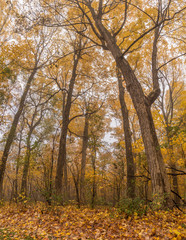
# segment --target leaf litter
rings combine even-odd
[[[157,239],[179,239],[185,239],[186,233],[186,222],[184,213],[176,210],[172,211],[155,211],[149,212],[144,216],[141,217],[136,214],[132,217],[127,217],[123,214],[120,214],[116,208],[111,208],[107,209],[103,208],[93,209],[83,207],[79,209],[74,206],[64,206],[66,207],[57,206],[49,207],[41,203],[33,205],[26,206],[10,204],[12,205],[6,205],[0,208],[0,239],[8,239],[31,240],[35,239],[42,240],[51,240],[70,239],[83,240],[87,239],[92,240],[109,240],[114,239],[118,240],[127,239],[142,239],[146,240]]]

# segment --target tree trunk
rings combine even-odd
[[[51,155],[51,163],[49,173],[49,187],[48,191],[49,191],[47,199],[47,203],[50,205],[52,204],[52,200],[53,184],[53,174],[54,162],[54,158],[55,144],[55,140],[57,135],[57,131],[56,129],[56,133],[54,137],[53,138],[52,150]]]
[[[119,97],[122,115],[123,125],[124,134],[125,142],[126,153],[127,167],[127,196],[130,198],[134,198],[135,196],[135,176],[134,178],[135,172],[134,160],[133,158],[132,145],[131,132],[129,122],[128,114],[128,110],[125,102],[124,95],[124,87],[123,87],[121,74],[120,73],[118,68],[117,70],[117,74],[119,90]]]
[[[171,132],[171,127],[168,122],[168,119],[164,119],[166,120],[167,127],[166,125],[166,131],[168,144],[169,158],[169,164],[171,168],[172,178],[172,183],[173,191],[177,194],[174,194],[174,200],[175,204],[179,205],[180,201],[180,198],[178,197],[179,193],[178,184],[178,179],[176,174],[177,174],[176,168],[176,164],[174,159],[173,146]]]
[[[35,129],[40,123],[42,119],[43,115],[42,116],[43,110],[43,106],[39,117],[34,123],[34,119],[35,120],[37,116],[39,103],[35,107],[35,109],[33,115],[32,114],[31,124],[28,124],[29,128],[29,130],[27,138],[27,146],[25,159],[24,164],[23,171],[22,182],[21,189],[21,193],[27,196],[27,189],[28,185],[27,183],[28,175],[30,164],[31,152],[34,148],[35,147],[31,147],[31,138],[32,134]]]
[[[92,190],[92,194],[91,205],[92,210],[95,206],[96,190],[96,150],[95,148],[92,156],[92,160],[93,174]]]
[[[80,201],[79,186],[79,180],[78,176],[76,180],[75,175],[74,173],[73,175],[72,173],[74,182],[76,194],[76,199],[78,206],[78,208],[80,208],[81,202]]]
[[[27,150],[24,162],[23,174],[22,179],[21,190],[21,194],[24,194],[22,195],[27,196],[27,186],[28,186],[27,182],[28,174],[30,163],[30,155],[31,157],[30,147],[27,147]]]
[[[32,80],[34,79],[34,75],[36,74],[37,69],[35,68],[30,75],[30,76],[28,80],[22,96],[20,102],[19,107],[14,117],[10,131],[7,139],[6,142],[4,150],[2,157],[2,159],[0,167],[0,199],[2,196],[3,186],[4,172],[5,174],[6,165],[10,149],[13,142],[16,131],[17,126],[24,107],[24,103],[27,96],[27,94],[30,88]]]
[[[178,183],[178,179],[176,174],[177,174],[176,168],[176,164],[174,163],[172,163],[170,164],[172,176],[172,180],[174,195],[174,201],[176,205],[179,205],[180,203],[180,198],[178,197],[179,193]]]
[[[28,183],[27,185],[28,173],[30,164],[31,150],[31,145],[30,141],[32,133],[34,129],[32,128],[30,128],[27,139],[27,146],[26,153],[24,161],[23,171],[22,180],[21,189],[21,193],[25,196],[27,196],[27,187]]]
[[[88,143],[88,130],[89,124],[88,119],[88,115],[85,115],[85,122],[83,136],[82,151],[81,168],[80,186],[80,197],[81,201],[85,202],[85,173],[86,163],[86,159]]]
[[[67,134],[69,122],[70,108],[71,110],[72,95],[74,87],[76,77],[76,73],[78,62],[80,57],[80,53],[76,56],[75,54],[74,61],[74,62],[72,74],[70,81],[69,86],[67,97],[67,101],[66,102],[64,111],[63,116],[62,124],[60,141],[59,148],[57,164],[57,170],[56,174],[55,183],[56,193],[58,194],[62,194],[62,181],[64,169],[64,167],[66,163],[66,144]]]
[[[67,165],[67,161],[65,161],[64,166],[64,182],[63,187],[64,185],[63,189],[63,193],[64,199],[66,202],[69,198],[68,182],[68,174]]]
[[[100,33],[103,38],[107,44],[107,47],[112,54],[115,60],[117,65],[121,71],[123,76],[125,80],[127,89],[130,95],[137,113],[139,121],[146,154],[150,172],[151,176],[153,195],[157,197],[165,197],[167,206],[171,208],[173,207],[171,196],[171,192],[169,180],[165,170],[165,166],[162,158],[160,149],[155,130],[150,108],[151,108],[152,101],[144,95],[143,90],[128,62],[123,56],[121,51],[119,47],[117,46],[115,38],[111,34],[103,25],[101,21],[92,9],[90,9],[95,22],[96,26]]]
[[[16,162],[16,174],[15,183],[14,196],[16,203],[18,199],[18,176],[20,164],[21,150],[22,138],[22,134],[24,127],[24,121],[21,127],[20,135],[18,151]]]

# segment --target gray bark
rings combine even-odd
[[[66,148],[67,134],[69,122],[70,108],[71,110],[72,95],[75,83],[77,67],[80,56],[80,52],[76,55],[75,53],[74,59],[72,75],[70,81],[68,91],[67,98],[64,110],[62,124],[60,140],[58,156],[57,163],[57,169],[55,181],[55,186],[57,194],[62,194],[62,181],[64,169],[66,162]]]
[[[132,143],[131,132],[129,122],[128,111],[124,97],[124,88],[122,82],[122,78],[120,73],[118,69],[116,69],[117,73],[118,82],[119,92],[119,97],[121,109],[123,124],[124,135],[125,141],[126,154],[127,166],[127,196],[130,198],[134,198],[135,196],[135,176],[134,178],[135,173],[135,169],[133,156],[132,147]]]
[[[96,14],[92,7],[90,2],[86,1],[87,5],[89,8],[95,23],[95,25],[98,30],[100,35],[96,34],[99,38],[105,41],[107,49],[111,52],[115,60],[118,67],[121,71],[126,83],[126,87],[130,95],[137,113],[139,121],[146,154],[150,172],[151,176],[153,195],[158,197],[165,197],[167,206],[171,207],[173,206],[171,196],[171,192],[170,185],[168,177],[166,173],[165,167],[161,153],[158,141],[155,130],[150,108],[152,104],[158,96],[158,89],[154,89],[154,91],[147,97],[146,97],[140,84],[138,80],[128,62],[124,57],[122,51],[118,46],[115,38],[106,28],[102,23],[100,14]]]

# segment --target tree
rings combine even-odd
[[[184,119],[184,112],[179,116],[179,104],[182,97],[184,93],[184,84],[181,79],[182,75],[180,77],[180,72],[178,64],[174,61],[167,66],[164,65],[164,69],[160,69],[161,76],[161,80],[160,80],[162,92],[155,107],[156,107],[159,116],[165,132],[166,139],[161,143],[165,146],[167,158],[167,162],[170,168],[173,182],[173,186],[172,191],[174,195],[174,203],[179,204],[180,202],[178,186],[178,182],[177,173],[178,175],[177,166],[177,158],[175,153],[174,153],[176,145],[175,142],[175,138],[178,138],[179,132],[182,127]],[[181,65],[181,61],[179,61],[179,65]]]
[[[55,182],[56,191],[58,194],[62,193],[62,181],[64,168],[66,164],[66,144],[67,134],[69,122],[69,118],[72,101],[72,96],[75,82],[77,75],[77,69],[80,58],[81,60],[82,53],[82,49],[84,45],[82,38],[80,37],[77,42],[74,42],[73,49],[74,50],[73,57],[73,62],[71,78],[70,78],[68,90],[66,100],[64,104],[63,116],[62,123],[61,134],[59,148],[56,177]]]
[[[128,110],[126,104],[124,97],[124,90],[122,77],[120,72],[119,69],[116,69],[118,81],[119,95],[120,104],[121,108],[123,124],[124,135],[125,139],[126,156],[127,164],[127,196],[130,198],[134,198],[135,196],[135,169],[133,156],[132,147],[132,143],[131,132],[129,122]]]
[[[33,99],[32,93],[30,93],[30,97],[33,102],[30,104],[34,107],[32,116],[30,120],[24,115],[25,120],[29,129],[27,134],[26,145],[26,153],[24,159],[23,173],[22,178],[21,189],[21,193],[26,196],[27,196],[27,181],[30,164],[31,156],[32,152],[37,146],[40,142],[42,138],[42,134],[41,137],[37,140],[36,140],[32,143],[31,139],[34,132],[41,122],[43,118],[44,113],[46,113],[46,106],[45,108],[46,102],[42,102],[42,96],[40,96],[38,101]],[[31,111],[31,109],[28,110]]]
[[[16,86],[14,85],[16,78],[17,71],[16,69],[13,65],[11,56],[13,53],[11,49],[11,45],[9,41],[10,40],[13,33],[13,26],[11,20],[13,16],[13,7],[10,1],[3,1],[1,2],[0,11],[0,63],[0,96],[1,116],[0,125],[4,125],[2,124],[6,121],[6,117],[7,115],[6,111],[8,108],[9,102],[11,101],[12,97],[12,89]]]
[[[12,11],[12,7],[13,7],[11,2],[7,1],[3,1],[1,2],[0,11],[1,15],[0,16],[0,34],[1,38],[0,43],[0,48],[4,47],[3,46],[10,36],[11,35],[9,35],[11,31],[7,31],[8,27],[8,25],[11,25],[10,18],[11,20]]]
[[[84,201],[85,199],[85,174],[87,158],[87,152],[89,136],[89,116],[86,108],[85,116],[84,127],[83,134],[82,147],[82,151],[81,166],[80,183],[80,197],[81,201]]]
[[[91,30],[94,35],[94,39],[92,41],[96,42],[95,38],[99,40],[98,45],[111,52],[118,67],[121,71],[126,83],[127,90],[129,91],[131,97],[138,116],[146,153],[151,176],[153,195],[157,196],[166,195],[166,200],[169,207],[172,207],[172,201],[170,195],[170,186],[166,172],[157,137],[150,108],[159,95],[160,91],[158,78],[157,59],[157,44],[161,30],[166,22],[175,18],[182,10],[182,8],[175,12],[170,16],[171,1],[163,5],[161,1],[158,2],[157,15],[155,18],[136,5],[132,5],[150,18],[153,24],[149,29],[145,31],[128,46],[123,53],[120,47],[121,43],[117,43],[117,37],[123,29],[127,21],[127,15],[130,4],[126,1],[122,2],[112,1],[105,2],[101,0],[99,2],[86,0],[82,1],[76,0],[75,3],[76,7],[80,9],[81,13],[85,17],[87,22],[84,22],[84,31],[78,33],[85,36],[89,29],[88,26],[90,26]],[[153,90],[146,97],[140,83],[125,56],[132,48],[136,43],[152,31],[154,31],[154,36],[152,54],[152,72]],[[109,18],[111,15],[115,17],[115,13],[118,8],[123,10],[124,13],[123,20],[120,26],[115,30],[113,23]],[[71,26],[73,23],[72,19]]]
[[[36,200],[45,199],[49,205],[56,200],[61,202],[76,199],[79,206],[88,202],[92,205],[112,203],[119,205],[126,197],[130,198],[139,197],[149,201],[153,200],[158,202],[157,207],[162,203],[171,208],[173,206],[172,197],[177,205],[179,196],[183,195],[183,181],[185,161],[184,136],[184,124],[185,112],[182,88],[184,70],[180,67],[185,54],[183,32],[184,22],[183,13],[184,5],[181,0],[156,0],[152,2],[145,0],[54,0],[29,0],[8,2],[2,1],[0,21],[0,116],[0,158],[0,183],[6,200],[21,192]]]
[[[27,70],[29,75],[22,95],[19,104],[17,111],[15,115],[7,138],[2,157],[0,168],[0,196],[2,197],[3,184],[3,180],[6,167],[6,165],[9,153],[16,131],[17,126],[24,107],[24,104],[29,90],[36,74],[38,70],[42,68],[49,60],[51,56],[47,57],[48,58],[43,59],[43,55],[46,54],[45,50],[50,46],[48,46],[51,39],[51,33],[44,35],[44,34],[41,29],[40,34],[35,41],[36,42],[32,44],[32,40],[29,39],[29,35],[25,40],[26,41],[25,45],[19,47],[21,51],[18,55],[19,62],[18,62],[21,66],[22,68]],[[26,54],[26,56],[24,54],[24,50],[27,49]],[[26,58],[27,56],[27,61],[25,61],[25,56]],[[15,49],[15,52],[19,51],[17,50]],[[28,52],[28,49],[30,49],[30,52]],[[49,38],[45,37],[48,35]],[[20,48],[23,47],[23,49]],[[38,35],[38,30],[37,33]]]

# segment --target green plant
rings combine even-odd
[[[151,209],[154,211],[160,210],[161,209],[165,209],[166,207],[166,196],[165,194],[161,195],[155,194],[157,195],[153,195],[153,200],[150,204]]]
[[[52,197],[53,203],[55,205],[59,205],[57,206],[64,205],[64,200],[62,195],[56,194],[54,193]]]
[[[139,198],[132,199],[130,198],[124,198],[126,199],[121,199],[119,203],[117,208],[118,208],[119,213],[125,213],[126,215],[126,217],[131,216],[137,215],[141,216],[145,214],[146,214],[147,210],[147,206],[145,204],[144,200]]]

